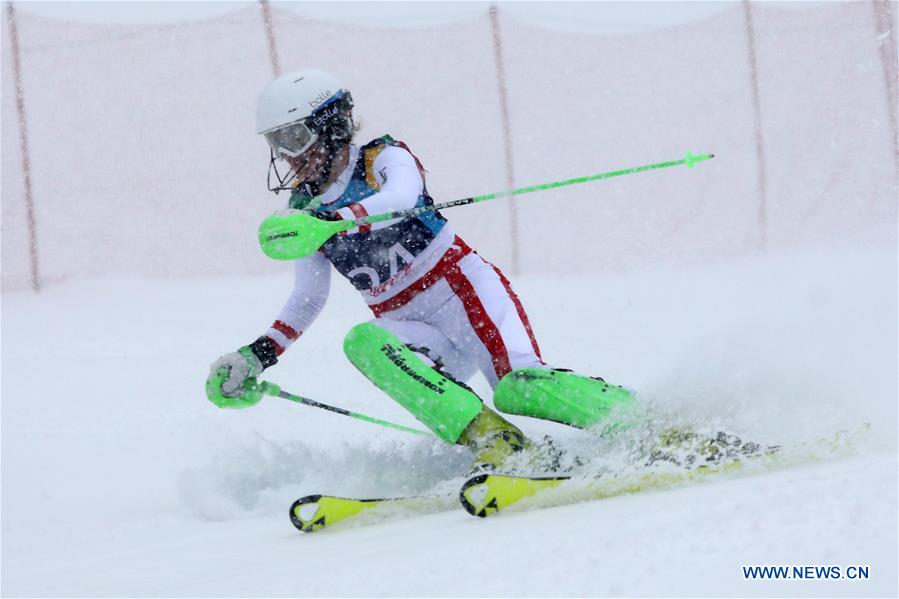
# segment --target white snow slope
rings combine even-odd
[[[634,387],[662,420],[733,431],[746,438],[786,446],[871,422],[870,431],[851,456],[753,476],[720,478],[677,489],[475,520],[461,510],[301,535],[289,523],[286,510],[295,497],[316,492],[370,495],[421,493],[466,472],[466,451],[274,398],[244,411],[219,411],[204,398],[203,383],[211,360],[255,338],[275,315],[291,286],[290,274],[255,278],[164,280],[116,278],[58,283],[39,293],[4,294],[2,308],[2,595],[8,596],[896,596],[896,543],[896,250],[888,243],[826,248],[690,268],[663,268],[604,278],[524,277],[515,282],[549,361]],[[342,334],[369,315],[347,285],[335,278],[333,298],[318,322],[266,377],[294,392],[408,425],[415,421],[354,371],[340,352]],[[869,565],[868,580],[744,580],[741,565]],[[553,434],[564,444],[584,446],[591,434],[548,423],[516,419],[530,435]],[[489,397],[482,379],[474,386]]]

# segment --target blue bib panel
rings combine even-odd
[[[407,217],[392,225],[377,230],[336,235],[329,239],[320,249],[339,272],[344,276],[360,291],[368,291],[389,280],[410,263],[409,256],[415,257],[422,253],[442,229],[447,220],[438,211],[429,211],[417,216]],[[378,184],[373,171],[374,159],[387,144],[408,150],[405,145],[385,135],[361,147],[353,175],[344,192],[337,201],[319,208],[319,213],[329,214],[352,203],[359,202],[378,192]],[[414,207],[433,206],[434,202],[424,186],[422,192]],[[419,169],[423,170],[416,157]]]

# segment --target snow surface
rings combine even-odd
[[[218,411],[202,393],[209,362],[256,337],[276,313],[291,287],[290,273],[260,277],[189,279],[113,278],[62,282],[43,291],[4,294],[2,308],[2,595],[6,596],[723,596],[896,596],[896,542],[896,250],[890,228],[880,241],[724,261],[688,269],[664,267],[605,277],[523,277],[514,282],[528,310],[547,360],[634,387],[661,421],[735,432],[750,440],[789,445],[871,422],[871,431],[850,457],[792,469],[589,503],[475,519],[460,510],[303,536],[288,523],[287,508],[298,496],[318,492],[375,496],[426,492],[464,474],[469,458],[467,451],[273,398],[245,411]],[[413,426],[415,420],[365,381],[341,355],[340,339],[353,324],[371,318],[348,285],[335,277],[331,300],[318,322],[266,377],[295,393]],[[870,565],[871,579],[864,581],[744,581],[740,566],[765,565]],[[590,434],[550,423],[515,419],[531,435],[551,434],[573,448],[593,443]],[[478,378],[474,387],[488,397],[485,381]]]

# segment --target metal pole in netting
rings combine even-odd
[[[16,90],[16,104],[18,116],[20,144],[21,150],[29,244],[31,284],[34,291],[40,291],[40,282],[36,230],[36,222],[32,191],[30,158],[21,64],[19,39],[15,12],[13,3],[9,0],[7,7],[9,32]]]
[[[259,0],[260,6],[262,13],[269,51],[271,66],[274,77],[279,77],[281,72],[276,43],[270,6],[268,0]]]
[[[894,189],[899,190],[899,124],[897,124],[897,85],[899,85],[899,70],[896,40],[896,17],[894,13],[895,5],[887,0],[872,0],[875,25],[875,40],[878,46],[882,65],[885,88],[885,100],[887,113],[890,124],[890,134],[893,151],[892,161],[894,168]]]
[[[511,128],[506,80],[505,65],[503,55],[503,46],[496,5],[491,5],[489,9],[491,24],[500,108],[504,142],[504,153],[506,168],[507,188],[511,189],[515,187],[514,180],[514,167],[512,151]],[[509,208],[511,247],[511,272],[516,276],[520,271],[519,246],[519,230],[517,208],[516,202],[510,202]]]
[[[752,9],[749,0],[743,0],[743,6],[751,88],[751,93],[757,162],[758,213],[759,239],[759,251],[766,252],[768,232],[766,169],[765,165],[764,146],[758,83],[754,27],[752,17]]]

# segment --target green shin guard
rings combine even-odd
[[[604,421],[607,429],[616,430],[628,423],[616,421],[624,415],[621,410],[634,404],[634,393],[627,389],[567,371],[533,368],[514,370],[501,379],[494,391],[494,405],[502,412],[550,420],[580,428],[588,428]],[[614,422],[607,421],[613,409],[619,418]]]
[[[397,336],[374,324],[366,323],[353,327],[346,336],[343,349],[349,359],[369,380],[399,403],[439,437],[450,444],[457,444],[462,433],[481,411],[483,404],[476,394],[445,376],[430,366],[409,349]]]

